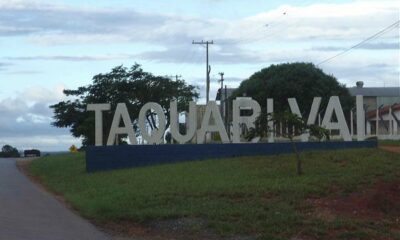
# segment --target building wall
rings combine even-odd
[[[383,120],[379,119],[378,122],[378,134],[379,136],[388,135],[396,136],[397,135],[399,139],[400,137],[400,127],[392,116],[388,114],[385,114],[382,116]],[[369,120],[367,124],[367,135],[368,133],[368,128],[370,128],[370,134],[368,135],[375,135],[377,134],[376,129],[376,118],[374,117]],[[396,111],[395,114],[398,120],[399,118],[400,120],[400,111]]]
[[[367,107],[367,111],[374,110],[377,108],[377,97],[364,97],[364,105],[368,106]]]
[[[382,105],[386,106],[387,105],[392,105],[396,103],[400,103],[400,92],[398,97],[377,97],[377,105],[378,107]]]

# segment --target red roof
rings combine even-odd
[[[379,115],[384,115],[389,113],[390,106],[391,108],[392,106],[392,111],[400,111],[400,103],[397,103],[393,105],[387,105],[379,109]],[[373,111],[368,111],[366,114],[366,118],[368,119],[377,117],[376,116],[376,110],[371,110]]]

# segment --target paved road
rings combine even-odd
[[[9,159],[0,159],[0,240],[90,240],[104,240],[109,239],[106,235],[102,233],[87,221],[76,215],[56,200],[49,194],[28,180],[28,178],[17,170],[15,160]]]

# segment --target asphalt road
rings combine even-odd
[[[9,159],[0,159],[0,240],[89,240],[105,240],[110,238],[100,231],[87,221],[78,216],[69,210],[49,194],[34,184],[24,175],[17,169],[15,160]]]

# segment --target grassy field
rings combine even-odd
[[[378,145],[387,146],[400,146],[400,140],[379,140],[378,143]]]
[[[84,153],[44,157],[33,161],[29,168],[31,174],[38,177],[50,190],[64,196],[67,201],[85,217],[101,222],[131,221],[145,225],[151,222],[167,219],[201,219],[211,231],[220,236],[252,236],[258,239],[288,239],[298,236],[309,239],[400,239],[400,230],[397,218],[389,213],[378,221],[368,217],[353,217],[333,212],[329,212],[329,217],[321,216],[319,208],[310,199],[323,199],[344,198],[354,192],[361,192],[378,181],[389,182],[400,178],[400,158],[398,154],[384,152],[377,149],[360,149],[342,151],[310,152],[301,154],[304,165],[304,175],[296,176],[295,161],[293,154],[267,157],[247,157],[230,159],[201,161],[88,174],[85,170]],[[195,225],[192,231],[200,231]]]

